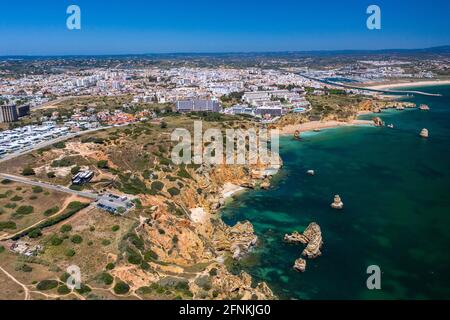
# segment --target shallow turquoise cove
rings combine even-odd
[[[385,112],[380,115],[387,124],[393,123],[396,128],[348,127],[324,130],[318,133],[305,134],[301,143],[288,137],[282,139],[280,150],[285,166],[268,191],[251,191],[240,195],[222,211],[224,221],[229,224],[247,219],[252,222],[261,241],[260,246],[246,259],[239,264],[258,281],[264,280],[283,299],[415,299],[450,298],[450,122],[450,86],[420,87],[422,91],[445,94],[441,97],[419,96],[409,99],[417,104],[426,103],[431,107],[431,111],[410,110]],[[308,262],[306,273],[298,273],[292,269],[293,263],[300,255],[304,247],[283,243],[283,234],[297,230],[302,231],[313,220],[321,226],[324,240],[322,256]],[[366,286],[366,268],[373,264],[380,266],[382,273],[381,290],[368,290]],[[341,196],[345,206],[343,211],[335,211],[329,207],[336,193]],[[429,129],[430,139],[419,138],[421,128]],[[305,174],[308,169],[315,169],[315,177]],[[372,118],[371,114],[361,118]]]

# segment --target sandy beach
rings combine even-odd
[[[367,84],[366,88],[373,89],[391,89],[398,88],[411,87],[426,86],[443,85],[450,84],[450,80],[433,80],[431,81],[420,81],[404,82],[390,83],[373,85]]]
[[[335,121],[311,121],[306,123],[293,125],[288,125],[279,130],[281,135],[294,134],[297,130],[300,132],[304,132],[323,129],[339,127],[345,126],[362,125],[373,125],[373,122],[369,120],[354,120],[347,122]]]
[[[240,186],[228,182],[224,184],[222,192],[222,197],[225,199],[229,198],[234,194],[243,190],[245,190],[246,189]]]

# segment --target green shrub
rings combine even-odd
[[[80,167],[79,166],[75,166],[71,168],[71,174],[74,175],[76,174],[80,171]]]
[[[1,181],[1,185],[2,184],[6,185],[12,183],[12,180],[8,179],[4,179]]]
[[[45,291],[53,289],[57,287],[58,285],[58,281],[54,280],[43,280],[38,283],[36,287],[38,291]]]
[[[114,279],[109,273],[105,272],[104,272],[100,275],[100,279],[104,284],[109,285],[111,285],[113,283]]]
[[[41,230],[42,229],[36,228],[34,229],[30,232],[28,234],[29,238],[34,239],[39,237],[43,235],[42,234]]]
[[[39,186],[34,186],[32,187],[33,193],[41,193],[43,192],[43,188]]]
[[[48,178],[52,179],[56,177],[56,174],[53,172],[48,172],[47,175]]]
[[[51,208],[46,210],[43,214],[45,216],[50,216],[57,213],[59,211],[59,207],[56,206],[56,207]]]
[[[129,285],[122,281],[118,281],[114,287],[114,292],[119,295],[123,295],[128,293],[130,289]]]
[[[57,293],[61,295],[66,295],[70,293],[71,291],[66,285],[62,285],[57,288]]]
[[[145,253],[144,258],[147,262],[148,261],[158,260],[158,256],[157,253],[152,250],[149,250]]]
[[[119,225],[115,225],[112,227],[112,231],[115,232],[117,232],[120,228],[120,226]]]
[[[106,160],[101,160],[97,162],[97,167],[101,169],[107,169],[108,167],[108,161]]]
[[[111,244],[111,241],[106,239],[102,240],[101,244],[104,246],[107,246]]]
[[[75,244],[79,244],[82,243],[83,240],[81,236],[79,235],[74,235],[73,237],[72,235],[71,242]]]
[[[72,230],[72,226],[70,224],[66,224],[62,226],[61,225],[60,232],[65,233],[67,233],[71,231]]]
[[[113,270],[115,268],[115,264],[113,263],[108,263],[105,268],[107,270]]]
[[[141,264],[142,260],[141,254],[138,252],[130,248],[127,249],[128,261],[129,263],[137,265]]]
[[[2,231],[6,229],[16,229],[16,223],[12,221],[1,221],[0,224],[0,231]]]
[[[209,272],[210,276],[216,276],[217,274],[217,268],[211,268]]]
[[[164,183],[160,181],[154,181],[153,183],[152,181],[151,188],[152,190],[161,191],[164,187]]]
[[[54,144],[53,143],[53,147],[59,149],[64,149],[66,146],[64,142],[62,141]]]
[[[33,168],[29,167],[25,167],[22,171],[22,175],[25,176],[30,176],[35,175],[35,172]]]
[[[18,215],[24,215],[31,214],[34,210],[35,209],[31,206],[21,206],[17,208],[16,213]]]
[[[167,190],[171,196],[175,196],[180,194],[180,190],[177,188],[174,187],[170,188]]]
[[[17,196],[17,195],[13,197],[9,200],[16,202],[23,200],[23,197]]]
[[[0,246],[0,254],[4,252],[5,251],[5,247],[4,246]]]
[[[91,292],[93,290],[90,287],[84,284],[81,284],[80,287],[80,289],[75,289],[78,293],[83,295],[84,294]]]
[[[58,246],[62,244],[63,243],[63,239],[59,238],[57,235],[53,235],[51,239],[50,240],[51,245],[54,246]]]
[[[5,205],[5,208],[12,209],[16,208],[17,206],[17,204],[13,203],[9,203]]]
[[[26,264],[23,264],[19,265],[16,269],[17,271],[21,271],[24,272],[29,273],[33,271],[33,268]]]
[[[177,174],[179,177],[183,178],[192,179],[192,177],[185,168],[186,167],[181,166]]]
[[[78,191],[82,191],[84,188],[84,186],[83,185],[79,185],[71,184],[69,188],[72,190]]]
[[[87,205],[88,207],[88,204],[77,201],[72,201],[74,202],[70,202],[68,206],[68,209],[72,210],[76,210],[78,211],[86,207]]]

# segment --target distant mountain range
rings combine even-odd
[[[191,53],[187,52],[173,53],[157,53],[135,54],[124,54],[84,55],[50,55],[34,56],[30,55],[14,56],[0,56],[0,59],[6,60],[21,59],[29,60],[38,59],[61,58],[67,59],[74,58],[102,58],[106,59],[110,58],[114,59],[127,58],[153,58],[157,59],[178,58],[189,58],[214,57],[218,58],[245,57],[280,57],[295,56],[299,57],[304,56],[360,56],[383,55],[404,55],[408,56],[417,55],[429,56],[434,55],[450,55],[450,45],[416,49],[391,49],[369,50],[322,50],[300,51],[261,52],[234,52],[212,53]]]

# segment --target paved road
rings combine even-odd
[[[4,179],[8,179],[13,181],[30,185],[37,186],[48,189],[56,191],[68,193],[87,198],[95,200],[101,199],[99,195],[95,193],[80,191],[73,190],[67,187],[61,186],[39,181],[37,181],[24,177],[12,175],[8,174],[0,173],[0,177]]]

